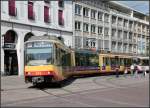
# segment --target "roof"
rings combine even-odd
[[[128,10],[133,11],[140,14],[147,16],[149,15],[144,14],[144,13],[137,10],[124,4],[120,3],[117,1],[110,1],[110,3],[123,7]]]
[[[86,54],[84,53],[93,54],[98,54],[98,52],[97,51],[93,51],[88,49],[76,49],[75,52],[79,53],[83,53]]]
[[[59,42],[63,44],[65,44],[62,42],[64,41],[60,39],[62,38],[51,35],[44,35],[42,36],[33,36],[28,39],[28,41],[42,40],[54,40]]]

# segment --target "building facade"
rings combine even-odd
[[[81,0],[73,3],[73,7],[74,11],[73,18],[74,23],[73,26],[73,30],[74,44],[75,48],[95,48],[98,50],[103,50],[112,52],[125,53],[137,54],[144,55],[148,49],[146,46],[148,43],[147,37],[149,37],[149,23],[148,16],[144,15],[144,14],[134,10],[117,2],[109,1],[111,2],[103,2],[96,0],[89,0],[87,1]]]
[[[24,65],[24,42],[28,40],[32,36],[38,36],[46,34],[50,35],[61,36],[64,38],[64,43],[68,46],[75,48],[94,48],[98,50],[102,50],[106,51],[122,53],[127,53],[144,55],[144,54],[148,53],[149,47],[149,41],[147,40],[149,37],[149,27],[148,16],[144,15],[144,14],[116,2],[111,1],[109,2],[104,2],[97,0],[92,0],[84,1],[86,0],[63,1],[64,0],[52,1],[47,0],[41,1],[23,1],[10,0],[6,1],[1,1],[1,63],[1,75],[12,75],[16,74],[19,75],[23,75]]]
[[[23,1],[10,0],[6,1],[1,1],[1,53],[1,74],[4,75],[22,75],[24,74],[23,69],[24,71],[24,42],[28,40],[29,37],[34,36],[38,36],[46,34],[50,35],[61,36],[65,39],[64,43],[69,46],[72,46],[72,2],[70,1],[60,1],[62,0],[56,1],[51,1],[47,0],[43,1]]]

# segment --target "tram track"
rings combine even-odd
[[[27,103],[32,101],[36,101],[37,100],[46,98],[50,96],[53,96],[55,100],[57,98],[62,99],[67,102],[70,102],[70,100],[65,99],[65,96],[74,95],[78,95],[86,93],[100,91],[107,90],[118,89],[132,87],[127,85],[130,85],[128,84],[126,85],[123,85],[117,84],[114,82],[112,81],[115,80],[116,80],[116,78],[112,80],[111,81],[112,77],[110,80],[110,76],[109,78],[107,77],[106,77],[102,79],[98,78],[100,77],[97,77],[93,78],[90,82],[97,85],[98,86],[103,86],[104,88],[89,89],[85,90],[77,91],[72,91],[62,87],[63,88],[59,88],[59,89],[64,91],[68,93],[64,94],[57,94],[49,92],[45,89],[37,89],[45,93],[46,94],[47,94],[46,96],[36,97],[25,99],[18,100],[6,102],[2,104],[12,105],[16,103],[18,104],[19,103]],[[9,89],[5,90],[4,88],[4,91],[17,90],[27,89],[25,88],[18,88],[20,89],[16,88],[18,89]],[[88,83],[86,82],[82,82],[80,83],[76,83],[74,84],[78,84],[82,86],[82,84]],[[139,82],[130,84],[131,85],[135,86],[133,85],[137,84],[141,82]],[[112,85],[111,87],[110,85],[111,83]],[[108,82],[109,85],[107,85]],[[75,102],[78,103],[78,102],[79,101]],[[144,82],[143,80],[142,82]]]

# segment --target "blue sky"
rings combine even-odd
[[[133,0],[131,1],[126,0],[122,1],[118,1],[121,3],[133,8],[137,10],[146,14],[147,13],[149,13],[149,1],[139,1]]]

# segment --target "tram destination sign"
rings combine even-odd
[[[52,43],[48,42],[31,42],[27,43],[27,46],[25,47],[29,48],[33,48],[46,47],[52,47]]]

